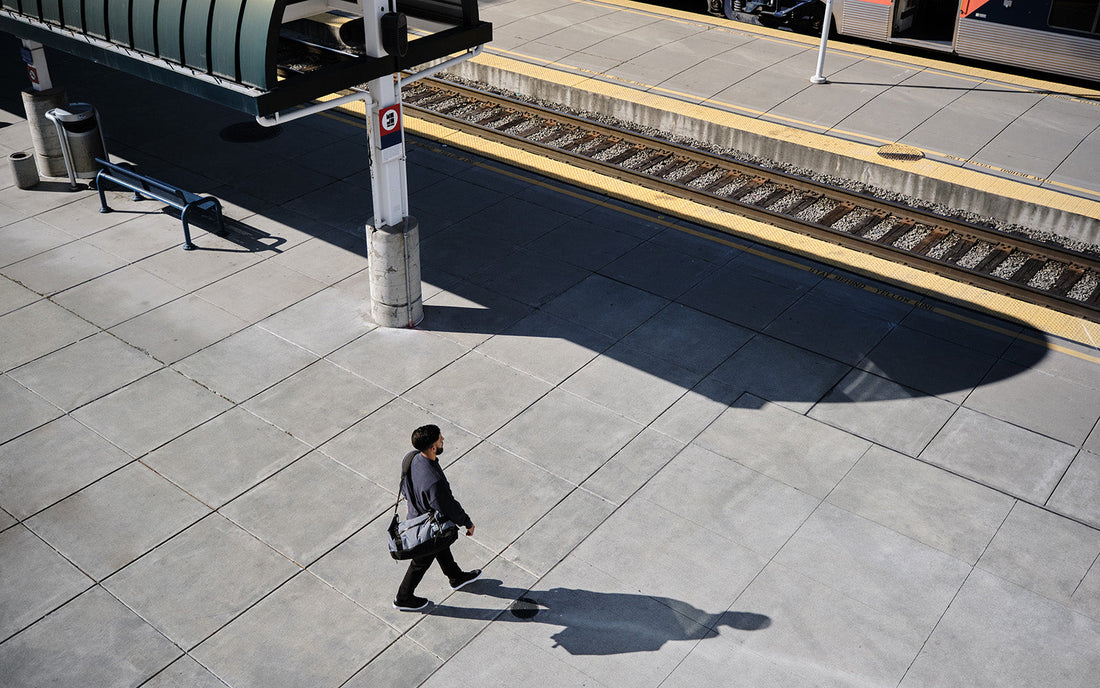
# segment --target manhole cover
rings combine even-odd
[[[222,140],[232,143],[249,143],[258,142],[274,138],[281,134],[282,130],[280,126],[266,127],[252,121],[247,121],[226,126],[219,134]]]
[[[537,615],[540,610],[539,604],[535,601],[528,598],[521,597],[514,602],[510,607],[511,613],[516,617],[522,619],[530,619]]]
[[[880,147],[877,151],[878,155],[888,159],[913,161],[922,159],[924,155],[923,151],[913,147],[901,144],[888,144]]]

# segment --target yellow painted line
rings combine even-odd
[[[698,103],[667,97],[651,90],[644,91],[610,82],[604,77],[598,78],[586,76],[565,65],[566,71],[490,53],[483,53],[473,60],[486,67],[542,81],[560,84],[612,100],[618,100],[645,106],[668,113],[669,118],[685,117],[727,128],[881,166],[891,167],[908,173],[1011,198],[1023,199],[1030,203],[1089,217],[1100,217],[1100,202],[1003,177],[995,177],[983,172],[925,158],[915,161],[890,160],[877,155],[877,147],[738,114],[727,110],[730,106],[707,99],[694,98]],[[1008,170],[1002,170],[1008,175],[1027,176]],[[925,151],[934,155],[942,155],[931,151]]]
[[[715,227],[744,240],[772,247],[922,294],[1004,318],[1052,335],[1097,349],[1100,338],[1100,324],[1075,317],[819,240],[620,180],[609,176],[531,154],[407,115],[404,120],[405,131],[493,159],[506,160],[509,165],[597,192],[613,198],[704,226]],[[580,194],[499,167],[475,163],[499,173],[567,195],[576,197],[726,245],[827,278],[851,283],[850,279],[766,252],[724,237],[718,237]],[[1039,338],[1031,337],[896,294],[887,293],[871,285],[856,285],[955,319],[1020,338],[1081,359],[1100,364],[1100,357]]]

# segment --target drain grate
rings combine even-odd
[[[219,135],[222,140],[232,143],[253,143],[273,139],[282,133],[281,126],[265,127],[253,121],[246,121],[230,125],[222,129]]]

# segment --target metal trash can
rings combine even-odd
[[[62,108],[55,108],[45,113],[46,118],[54,122],[61,143],[62,151],[71,186],[76,189],[76,178],[89,179],[94,178],[100,169],[95,162],[96,156],[107,160],[106,144],[98,123],[98,113],[94,107],[86,103],[71,103]]]

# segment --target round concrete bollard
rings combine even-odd
[[[34,156],[26,152],[16,152],[9,155],[9,160],[16,186],[21,189],[29,189],[37,185],[40,180]]]
[[[418,224],[415,218],[407,216],[400,226],[366,226],[367,233],[371,298],[371,311],[373,320],[380,326],[393,328],[414,327],[423,320],[423,307],[421,289]]]
[[[64,106],[67,100],[64,89],[58,87],[42,91],[23,90],[22,94],[25,111],[31,133],[32,144],[36,153],[36,161],[39,174],[46,177],[66,177],[67,172],[60,141],[54,124],[44,116],[50,110]]]

